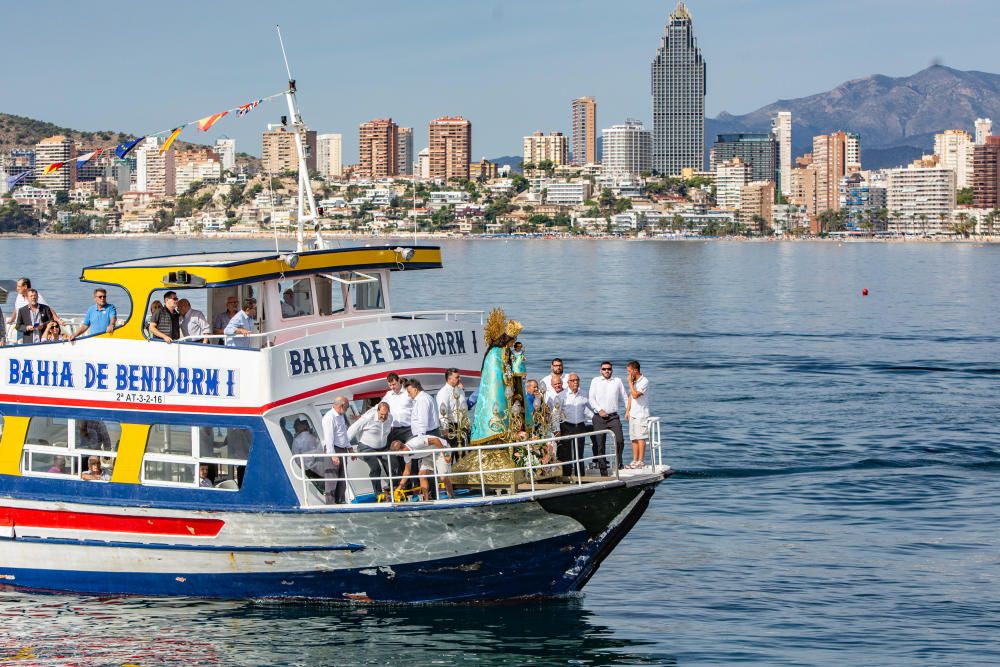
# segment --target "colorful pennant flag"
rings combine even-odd
[[[63,162],[53,162],[46,166],[43,172],[43,175],[47,175],[52,173],[60,169],[65,163]]]
[[[76,165],[78,169],[94,158],[101,154],[103,151],[103,149],[98,149],[96,150],[77,157],[76,161]]]
[[[162,146],[160,147],[159,152],[161,154],[167,151],[180,133],[181,133],[184,127],[183,125],[172,130],[171,133]]]
[[[198,128],[202,131],[207,131],[220,119],[228,114],[228,111],[224,111],[210,116],[205,117],[197,121]]]
[[[237,112],[240,117],[244,116],[257,107],[263,100],[258,100],[245,104],[239,106]]]
[[[27,170],[23,172],[14,176],[7,177],[7,186],[8,190],[12,190],[20,181],[26,179],[32,172],[31,170]]]
[[[116,147],[115,152],[116,156],[120,159],[124,159],[128,153],[132,151],[145,137],[140,137],[138,138],[126,143],[120,144]]]

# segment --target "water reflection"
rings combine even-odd
[[[0,593],[0,621],[5,631],[0,641],[0,663],[9,660],[20,664],[172,664],[233,665],[414,664],[545,665],[570,664],[578,665],[676,664],[673,657],[659,653],[648,642],[622,640],[610,627],[599,622],[578,600],[487,606],[445,605],[410,607],[371,607],[262,601],[238,603],[168,599],[108,598],[102,599],[61,596],[27,596],[13,591]]]

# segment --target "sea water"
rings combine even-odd
[[[772,665],[1000,664],[1000,405],[1000,246],[931,243],[514,241],[443,242],[445,270],[394,274],[395,309],[487,309],[499,305],[523,324],[530,376],[541,377],[555,355],[587,385],[606,358],[623,377],[628,358],[638,359],[649,379],[652,412],[662,418],[668,460],[679,472],[660,487],[644,517],[577,598],[557,602],[401,607],[109,598],[0,593],[0,660],[17,656],[19,664],[198,664],[301,665],[343,664],[672,665],[753,663]],[[143,256],[202,250],[268,248],[272,241],[78,240],[0,239],[3,279],[28,275],[59,312],[81,312],[91,303],[89,286],[77,282],[81,265]]]

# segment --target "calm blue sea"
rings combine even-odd
[[[541,241],[444,242],[445,271],[400,275],[394,290],[395,308],[489,308],[498,304],[524,323],[530,375],[541,376],[554,354],[588,381],[605,357],[622,370],[630,357],[641,359],[677,475],[661,486],[646,515],[577,599],[551,603],[396,608],[69,597],[0,593],[0,661],[19,654],[23,665],[127,664],[312,665],[338,664],[647,665],[995,665],[1000,663],[1000,247],[960,244]],[[4,279],[28,273],[58,311],[81,311],[89,302],[89,288],[76,282],[81,265],[136,256],[203,249],[268,247],[268,242],[0,239]]]

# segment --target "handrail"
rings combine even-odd
[[[578,471],[584,470],[590,461],[605,460],[617,479],[621,478],[616,462],[615,434],[607,429],[577,434],[550,437],[532,440],[463,447],[447,447],[422,450],[423,456],[415,456],[418,452],[402,451],[346,452],[330,454],[319,452],[292,455],[292,477],[302,485],[303,507],[315,506],[311,501],[310,483],[366,482],[377,481],[388,484],[387,502],[391,505],[398,504],[394,497],[394,478],[391,465],[392,457],[412,456],[417,459],[431,456],[437,463],[437,457],[453,453],[462,453],[467,456],[486,451],[538,445],[554,445],[559,442],[603,434],[610,436],[609,446],[606,454],[578,457],[563,461],[558,460],[545,464],[538,463],[499,469],[484,470],[482,466],[482,457],[478,456],[479,470],[438,474],[436,464],[431,472],[435,490],[441,480],[462,477],[478,477],[481,495],[486,496],[486,474],[527,472],[530,494],[536,494],[536,472],[549,467],[557,467],[561,470],[563,465],[571,465]],[[318,461],[340,459],[345,473],[348,459],[362,459],[374,457],[385,457],[388,475],[351,477],[345,476],[327,477],[309,477],[303,473]],[[584,485],[583,474],[577,474],[575,485],[580,486]],[[423,502],[448,502],[431,499]],[[413,474],[412,478],[419,480],[420,474]]]
[[[322,327],[324,331],[335,328],[345,329],[348,323],[367,321],[380,322],[393,319],[408,318],[412,321],[420,316],[431,315],[445,315],[444,321],[449,321],[449,315],[456,316],[454,321],[458,321],[457,316],[474,314],[480,316],[480,324],[483,324],[484,311],[474,310],[429,310],[423,311],[382,312],[336,319],[329,319],[272,330],[243,335],[239,334],[231,336],[224,334],[215,334],[203,336],[188,336],[180,338],[175,342],[186,342],[199,341],[204,339],[215,340],[230,338],[249,339],[254,339],[302,330],[306,330],[306,336],[310,328]],[[271,347],[277,347],[286,343],[282,342]]]

